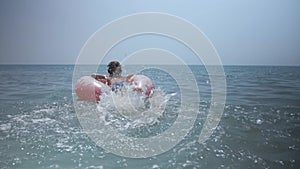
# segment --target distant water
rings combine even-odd
[[[212,136],[203,144],[199,144],[197,140],[208,110],[211,98],[209,77],[203,66],[190,66],[197,80],[200,96],[200,106],[197,119],[192,130],[185,139],[168,152],[154,157],[142,159],[134,159],[121,157],[108,152],[94,143],[83,130],[76,115],[73,105],[72,77],[74,65],[0,65],[0,168],[85,168],[89,169],[98,168],[122,168],[138,169],[159,168],[163,169],[170,168],[202,168],[206,169],[215,168],[300,168],[300,67],[262,66],[224,66],[227,84],[227,100],[225,110],[219,125]],[[133,136],[144,137],[162,132],[175,121],[181,94],[175,80],[164,72],[153,70],[141,72],[152,78],[158,88],[162,99],[167,101],[165,112],[148,128],[131,128],[127,134]],[[105,66],[99,68],[99,73],[105,73]],[[123,125],[114,124],[122,132]],[[181,68],[176,68],[179,74]],[[98,108],[103,108],[100,103]]]

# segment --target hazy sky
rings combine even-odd
[[[191,22],[204,32],[214,45],[218,52],[223,64],[236,65],[251,65],[255,64],[264,65],[300,65],[300,0],[209,0],[205,1],[197,0],[192,1],[166,0],[153,0],[149,1],[131,0],[102,0],[94,1],[90,0],[86,1],[60,0],[0,0],[0,64],[74,64],[82,47],[89,37],[102,26],[117,18],[127,15],[139,12],[160,12],[167,13],[181,17]],[[115,48],[115,55],[128,54],[136,48],[127,46],[129,51],[118,51],[118,47]],[[127,44],[140,46],[140,43],[131,43],[127,42]],[[161,48],[168,48],[166,45]],[[151,43],[147,44],[151,47]],[[143,47],[147,47],[146,43]]]

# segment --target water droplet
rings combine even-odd
[[[256,122],[256,124],[260,124],[259,125],[263,123],[264,122],[260,119],[257,119]]]
[[[159,169],[160,167],[156,164],[155,163],[152,167],[152,169]]]

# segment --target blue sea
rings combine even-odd
[[[0,168],[12,168],[33,169],[37,168],[98,169],[166,169],[201,168],[206,169],[223,168],[244,169],[251,168],[255,169],[294,168],[300,168],[300,67],[276,66],[224,66],[227,87],[225,108],[219,123],[210,137],[203,144],[198,142],[199,135],[207,116],[212,96],[209,76],[204,66],[189,65],[196,80],[198,90],[190,89],[191,95],[197,91],[201,97],[191,99],[198,100],[199,108],[193,110],[197,115],[192,128],[179,143],[164,153],[145,158],[134,158],[124,157],[111,152],[95,142],[84,129],[74,106],[77,98],[72,87],[74,82],[72,82],[74,65],[0,65]],[[150,69],[139,72],[153,79],[156,87],[152,102],[154,109],[156,104],[163,105],[163,111],[159,113],[140,120],[138,115],[134,120],[124,120],[124,116],[114,115],[115,110],[108,106],[112,102],[103,96],[98,104],[90,102],[79,101],[83,106],[96,105],[96,111],[105,112],[105,114],[99,114],[99,119],[104,119],[108,126],[112,126],[117,131],[132,137],[145,138],[153,136],[163,132],[173,125],[181,108],[179,105],[182,99],[181,86],[177,84],[175,79],[166,72],[154,69]],[[125,102],[116,100],[124,112],[131,112],[130,108],[126,106]],[[105,65],[99,67],[98,73],[106,74]],[[181,73],[180,67],[174,66],[176,70]],[[147,107],[138,110],[145,111]],[[116,149],[121,145],[115,144]]]

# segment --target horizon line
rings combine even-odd
[[[67,65],[71,66],[80,65],[84,66],[93,65],[98,65],[96,64],[81,64],[63,63],[0,63],[0,66],[6,66],[4,65],[11,66],[32,66],[60,66]],[[282,64],[224,64],[221,66],[282,66],[299,67],[300,65]],[[160,65],[173,66],[177,66],[182,64],[143,64],[146,65]],[[187,64],[185,65],[196,66],[219,66],[217,65],[213,65],[195,64]],[[142,64],[126,64],[127,66],[138,65],[144,65]],[[99,64],[102,65],[107,65],[105,64]]]

